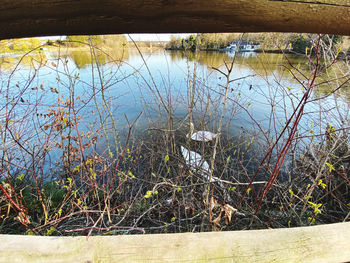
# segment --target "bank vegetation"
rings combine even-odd
[[[299,53],[306,61],[305,65],[293,64],[287,55],[283,55],[284,63],[280,65],[281,75],[290,75],[296,84],[295,90],[285,85],[275,72],[268,74],[262,63],[260,71],[255,72],[266,88],[261,88],[253,83],[250,88],[265,97],[268,110],[266,129],[254,118],[250,110],[252,101],[243,101],[238,83],[251,77],[233,78],[237,55],[211,69],[221,81],[214,87],[197,73],[196,60],[188,59],[185,96],[181,97],[172,94],[171,87],[155,79],[141,50],[136,47],[143,62],[144,72],[120,58],[116,59],[99,45],[114,45],[114,37],[68,37],[64,43],[58,43],[58,50],[53,57],[41,56],[29,59],[29,69],[18,73],[29,54],[20,57],[12,67],[1,61],[2,79],[0,90],[0,138],[1,142],[0,185],[0,233],[38,235],[108,235],[141,233],[193,232],[272,228],[313,225],[348,221],[350,216],[350,186],[349,109],[342,93],[349,85],[350,76],[348,56],[340,51],[335,36],[309,35],[311,45]],[[114,113],[119,104],[118,98],[109,93],[114,85],[121,84],[128,78],[137,79],[141,90],[149,90],[153,95],[153,103],[145,105],[145,109],[132,119]],[[88,46],[91,65],[91,84],[79,73],[79,66],[72,68],[61,48],[77,45]],[[222,34],[221,38],[204,34],[189,38],[198,46],[208,47],[209,42],[221,47],[237,35]],[[228,132],[231,120],[244,113],[252,128],[233,135]],[[210,131],[216,135],[209,140],[196,140],[194,134],[199,131]],[[175,115],[176,101],[182,99],[186,107],[185,117]],[[40,80],[41,74],[55,74],[55,82],[47,83]],[[146,118],[148,125],[140,131],[136,129],[139,118]],[[267,36],[280,46],[288,43],[272,35]],[[334,105],[330,108],[325,107],[324,98],[333,98]],[[119,118],[125,119],[125,127],[120,131]],[[120,71],[123,65],[129,66],[128,71]],[[100,54],[106,54],[106,60],[99,59]],[[276,108],[282,109],[282,115],[277,115]],[[256,41],[266,36],[256,35]],[[152,109],[155,115],[146,115]],[[284,39],[296,36],[287,34]],[[241,39],[253,37],[240,35]]]
[[[251,33],[246,35],[242,40],[253,43],[259,43],[261,47],[258,51],[282,53],[283,52],[291,52],[304,53],[306,49],[310,49],[313,44],[313,34],[289,33],[272,33],[268,34],[264,33]],[[238,41],[240,33],[214,33],[212,34],[204,33],[192,34],[185,38],[172,36],[169,42],[167,43],[166,48],[172,50],[190,50],[194,51],[197,50],[216,51],[223,50],[234,41]],[[350,49],[350,42],[349,37],[347,37],[336,35],[328,35],[332,40],[332,48],[335,49],[339,48],[346,51]]]

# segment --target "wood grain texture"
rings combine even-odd
[[[146,262],[150,263],[163,262],[259,262],[315,262],[319,263],[326,262],[350,262],[350,222],[345,223],[285,229],[199,233],[167,234],[143,235],[115,236],[108,237],[94,236],[87,239],[83,237],[41,237],[0,235],[0,262],[135,262]]]
[[[2,0],[0,7],[0,39],[19,37],[41,36],[50,35],[126,33],[156,33],[197,32],[300,32],[327,33],[350,35],[350,0],[202,0],[198,1],[188,0],[57,0]]]

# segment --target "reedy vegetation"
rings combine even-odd
[[[67,65],[67,61],[62,55],[52,62],[43,56],[32,62],[32,70],[20,81],[12,77],[27,55],[20,60],[1,87],[1,108],[0,137],[1,141],[0,214],[0,233],[23,233],[39,235],[108,234],[145,232],[150,233],[245,229],[298,226],[349,220],[350,198],[349,164],[350,160],[348,133],[349,123],[348,109],[343,111],[338,107],[328,111],[323,108],[322,97],[312,97],[312,91],[320,86],[327,86],[330,92],[324,96],[333,96],[336,105],[342,102],[336,94],[347,85],[350,77],[347,57],[339,51],[334,53],[332,37],[312,35],[310,46],[303,55],[307,58],[309,71],[305,72],[291,63],[281,69],[295,79],[301,87],[302,96],[298,98],[277,77],[272,85],[263,74],[269,92],[264,94],[271,110],[268,130],[251,116],[248,103],[237,93],[229,93],[237,79],[231,79],[230,74],[234,68],[234,61],[223,61],[224,67],[214,68],[226,81],[217,87],[209,87],[205,81],[197,76],[196,63],[187,69],[188,94],[187,98],[188,116],[180,119],[174,115],[173,95],[169,86],[164,97],[148,68],[150,82],[135,69],[127,76],[120,77],[119,70],[124,61],[110,56],[94,45],[94,37],[87,40],[93,65],[91,72],[93,83],[87,83]],[[111,109],[118,101],[107,96],[109,88],[127,78],[136,77],[144,79],[147,86],[152,92],[157,106],[158,120],[149,120],[149,128],[141,135],[136,136],[135,129],[138,118],[144,118],[144,112],[131,122],[125,115],[127,126],[122,140],[117,129],[116,118]],[[223,181],[210,183],[187,166],[180,151],[181,144],[199,153],[210,163],[211,175]],[[230,122],[240,112],[245,112],[253,124],[252,131],[233,137],[225,132]],[[209,127],[218,132],[215,142],[203,143],[193,142],[187,137],[190,121],[202,129]],[[42,69],[49,69],[57,75],[56,87],[36,82]],[[85,111],[89,101],[94,102],[98,121],[87,129]],[[309,117],[306,106],[311,103],[318,105],[319,119],[301,123],[300,119]],[[111,72],[104,72],[98,56],[107,55],[113,66]],[[275,107],[285,108],[284,125],[280,130],[279,120],[282,116],[276,116]],[[82,97],[76,94],[77,85],[85,85],[88,92]],[[55,101],[44,101],[47,93],[57,94]],[[28,93],[37,94],[27,101],[22,99]],[[286,110],[285,104],[294,106],[291,111]],[[215,101],[211,97],[212,92],[219,96]],[[311,127],[300,127],[308,123]]]

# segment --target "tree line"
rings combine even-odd
[[[298,33],[250,33],[244,35],[243,40],[255,43],[260,43],[262,50],[269,51],[277,51],[286,50],[300,53],[304,53],[306,49],[311,48],[314,37],[314,34]],[[229,45],[232,41],[236,41],[239,39],[240,33],[200,33],[198,34],[192,34],[185,38],[183,38],[172,36],[166,47],[167,49],[178,50],[218,50],[223,49]],[[332,42],[332,47],[337,48],[342,47],[344,40],[344,36],[334,35],[324,35],[324,41],[328,42]]]
[[[101,46],[113,48],[119,47],[123,47],[127,45],[127,40],[125,36],[123,35],[94,35],[90,36],[86,35],[75,35],[71,36],[67,36],[65,40],[66,41],[61,41],[57,44],[66,45],[70,47],[80,47],[87,46],[87,44],[91,44],[95,46]]]
[[[44,41],[39,38],[24,38],[4,40],[0,41],[0,53],[4,53],[25,52],[38,48],[42,49],[45,44],[49,46],[58,46],[81,47],[86,46],[91,42],[93,45],[114,48],[119,48],[123,47],[127,45],[127,38],[123,35],[100,35],[88,36],[78,35],[76,36],[68,36],[63,40],[59,39],[55,40],[48,40]]]
[[[39,38],[21,38],[17,39],[13,39],[5,40],[0,41],[0,52],[3,53],[8,53],[17,52],[28,51],[36,48],[40,46],[41,46],[42,42]]]

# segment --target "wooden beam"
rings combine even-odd
[[[0,235],[0,262],[130,262],[252,262],[350,262],[350,222],[343,223],[317,226],[283,229],[224,232],[196,233],[168,234],[112,236],[108,237],[94,236],[86,240],[86,237],[45,237]]]
[[[211,32],[301,32],[328,33],[350,35],[350,0],[203,0],[197,1],[187,0],[55,0],[2,0],[0,7],[0,39],[20,37],[77,34],[139,33]]]

